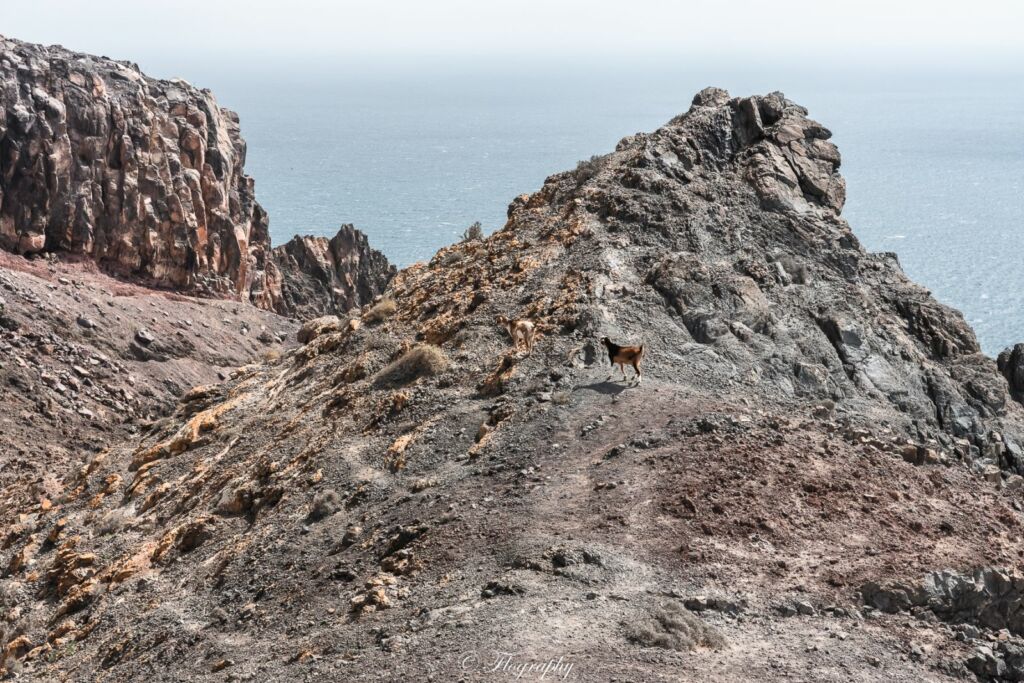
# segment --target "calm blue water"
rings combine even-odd
[[[849,199],[844,213],[868,249],[897,252],[906,271],[943,301],[963,310],[990,355],[1024,338],[1024,270],[1019,265],[1024,245],[1024,79],[1020,75],[811,73],[783,70],[761,75],[745,71],[641,65],[604,69],[576,67],[554,72],[530,67],[517,71],[507,66],[491,73],[463,68],[424,68],[371,75],[297,71],[187,74],[190,80],[213,89],[222,103],[238,111],[249,147],[248,171],[256,178],[258,198],[270,213],[273,239],[278,245],[296,233],[333,234],[341,222],[352,222],[399,266],[429,258],[438,248],[454,241],[471,222],[481,220],[488,232],[503,225],[507,203],[518,194],[538,189],[547,175],[573,166],[580,159],[611,150],[623,135],[654,128],[688,108],[693,94],[706,85],[724,86],[736,95],[782,90],[833,131],[842,154]]]

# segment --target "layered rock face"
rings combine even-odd
[[[326,313],[343,313],[368,302],[381,293],[397,271],[379,251],[371,249],[365,236],[351,225],[344,225],[332,239],[312,236],[297,236],[284,245],[274,248],[271,253],[273,267],[270,286],[274,291],[273,298],[275,308],[292,316],[305,319]]]
[[[176,289],[246,297],[253,284],[262,279],[268,242],[267,217],[255,199],[252,179],[243,172],[246,150],[236,114],[218,106],[212,94],[179,80],[162,81],[145,77],[136,65],[0,38],[0,153],[4,170],[0,180],[0,244],[21,254],[58,251],[89,255],[110,271]]]
[[[332,307],[335,298],[361,304],[378,292],[390,271],[379,255],[371,259],[363,237],[351,229],[341,233],[316,257],[271,261],[267,215],[256,200],[253,179],[244,173],[246,150],[236,114],[219,106],[210,91],[197,89],[183,80],[164,81],[145,77],[134,64],[0,38],[0,247],[17,253],[64,252],[91,257],[107,271],[139,283],[203,295],[246,300],[290,316],[314,309],[317,300]],[[313,286],[296,284],[308,279],[324,282],[325,294],[301,293]],[[322,272],[327,251],[336,265],[332,281]],[[377,270],[346,273],[338,269],[365,265]],[[313,267],[310,273],[289,270],[296,265]]]
[[[893,255],[866,253],[840,215],[845,190],[829,132],[781,94],[740,99],[711,88],[698,94],[689,111],[654,132],[627,137],[609,154],[548,178],[541,190],[512,201],[507,226],[488,238],[456,244],[394,276],[379,304],[302,327],[300,349],[240,369],[225,384],[188,393],[172,417],[89,463],[32,506],[0,502],[0,515],[16,520],[0,548],[0,565],[6,567],[3,665],[43,678],[201,677],[491,680],[497,653],[516,653],[512,666],[564,660],[578,680],[785,680],[808,675],[828,680],[952,680],[967,672],[975,637],[1020,645],[1021,619],[992,620],[1007,604],[1019,608],[1019,579],[945,581],[950,593],[969,589],[980,609],[933,609],[930,621],[913,599],[892,608],[918,610],[919,620],[875,609],[876,586],[907,585],[932,572],[1012,565],[1024,552],[1020,468],[1024,412],[960,315],[908,280]],[[604,337],[645,346],[643,385],[610,380]],[[538,339],[532,354],[514,350],[496,316],[532,320]],[[1007,656],[990,650],[976,670],[1007,670]],[[1004,600],[981,599],[984,583],[1013,587]],[[971,635],[937,622],[946,618],[978,621]],[[117,534],[101,524],[118,519]]]

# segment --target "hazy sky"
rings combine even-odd
[[[161,70],[212,58],[232,62],[285,60],[291,63],[364,64],[431,58],[489,58],[507,60],[660,58],[680,56],[740,64],[770,61],[822,64],[920,64],[1012,66],[1024,63],[1024,2],[1013,0],[859,0],[853,3],[824,0],[754,0],[662,2],[651,0],[363,0],[359,2],[316,0],[63,0],[0,1],[0,34],[139,62],[145,68]]]

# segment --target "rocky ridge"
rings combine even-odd
[[[137,283],[187,293],[244,300],[285,315],[304,315],[317,302],[296,292],[310,288],[297,282],[323,282],[322,258],[295,259],[271,250],[267,215],[256,200],[253,179],[244,173],[246,149],[235,113],[219,106],[212,93],[179,79],[159,80],[145,76],[135,64],[0,37],[0,224],[0,247],[17,254],[64,253],[89,256],[107,272]],[[336,300],[366,304],[393,273],[382,256],[368,248],[362,236],[348,227],[331,240],[331,251],[318,246],[320,256],[329,252],[337,265],[332,280],[326,280],[325,313]],[[311,272],[290,270],[307,264]],[[345,273],[341,266],[365,269]],[[297,300],[302,310],[289,308]],[[317,244],[320,238],[302,238]]]
[[[43,501],[6,507],[19,521],[2,542],[4,667],[48,678],[247,680],[344,677],[349,680],[489,680],[495,651],[517,653],[515,665],[570,661],[579,680],[786,680],[951,680],[971,675],[1007,678],[1019,620],[992,621],[1002,605],[1019,606],[1015,577],[1001,602],[973,597],[954,610],[941,607],[953,588],[977,597],[979,581],[948,579],[979,567],[991,578],[1024,556],[1021,469],[1024,411],[960,315],[905,278],[894,255],[866,253],[840,214],[845,192],[830,132],[781,94],[738,99],[712,87],[696,95],[690,110],[656,131],[623,138],[614,152],[547,179],[540,191],[514,199],[505,228],[488,238],[456,244],[393,277],[382,300],[354,315],[321,319],[302,327],[301,347],[188,393],[171,415],[72,473]],[[647,347],[643,386],[611,381],[597,339],[603,335]],[[531,319],[540,336],[533,355],[515,352],[494,318],[499,315]],[[924,575],[948,577],[922,594],[909,586]]]

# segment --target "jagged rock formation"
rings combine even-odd
[[[690,110],[655,132],[624,138],[613,153],[549,178],[538,192],[514,200],[506,227],[485,240],[457,244],[394,276],[381,303],[348,320],[327,318],[303,327],[304,346],[273,361],[243,368],[227,383],[188,393],[173,418],[87,464],[44,505],[22,508],[0,551],[7,577],[2,599],[19,610],[4,626],[5,664],[44,677],[209,677],[228,669],[235,677],[478,680],[493,676],[493,651],[524,653],[513,665],[568,659],[580,680],[774,680],[814,674],[837,680],[944,680],[964,674],[972,646],[935,621],[915,624],[864,608],[861,588],[951,567],[1010,566],[1024,551],[1019,477],[1024,408],[1009,399],[1007,383],[960,316],[905,278],[893,254],[867,254],[839,214],[844,196],[839,157],[827,130],[780,94],[740,99],[710,88],[698,94]],[[604,334],[621,343],[642,341],[648,351],[642,388],[611,381],[597,339]],[[495,316],[532,319],[540,337],[532,356],[513,351]],[[103,532],[96,520],[118,518],[118,532]]]
[[[143,75],[134,64],[0,38],[0,247],[19,254],[58,252],[87,255],[107,271],[140,283],[210,296],[251,300],[261,307],[288,315],[301,314],[287,302],[298,301],[303,313],[315,306],[312,292],[305,299],[297,282],[322,279],[321,264],[313,257],[299,263],[313,265],[315,273],[291,272],[292,259],[271,260],[267,215],[255,199],[253,179],[244,173],[246,150],[236,114],[219,106],[210,91],[197,89],[183,80],[156,80]],[[364,237],[351,229],[331,241],[335,274],[326,283],[328,294],[338,281],[346,292],[336,298],[363,304],[386,283],[388,268],[379,255],[369,259]],[[341,264],[376,268],[365,272],[343,272]],[[333,305],[332,297],[316,296]]]
[[[379,251],[371,249],[366,236],[347,223],[332,239],[310,236],[297,236],[284,245],[274,248],[270,256],[280,280],[273,283],[275,309],[305,320],[324,313],[343,313],[371,301],[383,291],[396,270]]]
[[[898,584],[884,587],[872,582],[862,587],[861,592],[866,603],[885,612],[895,613],[917,607],[926,608],[945,620],[957,623],[971,623],[995,630],[1005,629],[1024,637],[1024,577],[1016,573],[987,568],[966,576],[950,571],[931,572],[917,585]]]
[[[866,603],[884,612],[897,613],[917,609],[920,614],[924,609],[943,620],[957,625],[955,631],[959,640],[978,644],[964,664],[983,681],[1024,680],[1024,577],[1013,571],[983,568],[968,577],[952,571],[931,572],[917,585],[899,584],[884,586],[871,582],[862,587],[861,592]],[[982,630],[997,634],[990,642],[982,643]]]

